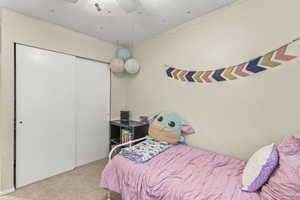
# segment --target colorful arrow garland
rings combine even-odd
[[[286,52],[289,45],[299,40],[299,37],[291,42],[281,47],[262,56],[256,58],[247,62],[234,66],[232,66],[215,70],[201,71],[193,71],[185,70],[173,67],[174,66],[166,65],[166,73],[168,77],[174,79],[187,82],[209,83],[214,82],[218,82],[230,80],[234,80],[240,77],[244,77],[264,71],[268,69],[276,67],[294,59],[298,57],[296,56],[288,55]]]

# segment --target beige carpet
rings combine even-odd
[[[72,171],[55,176],[33,184],[24,187],[19,189],[15,192],[5,196],[0,197],[0,200],[106,200],[106,191],[99,187],[100,175],[107,161],[102,159],[101,161],[97,161],[87,165],[83,166]],[[116,194],[112,194],[112,200],[121,200],[120,196]]]

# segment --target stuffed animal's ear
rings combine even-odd
[[[161,113],[156,113],[158,114],[155,114],[149,117],[149,120],[150,122],[155,120]]]
[[[182,135],[181,135],[179,140],[179,144],[180,143],[184,144],[185,142],[185,137]]]
[[[184,135],[190,135],[195,133],[195,131],[192,127],[192,126],[185,124],[181,126],[181,133]]]

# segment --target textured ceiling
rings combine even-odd
[[[23,14],[31,16],[80,32],[108,41],[121,44],[129,44],[141,40],[168,29],[172,27],[208,13],[214,10],[234,2],[236,0],[130,0],[138,2],[137,10],[129,13],[119,6],[122,0],[78,0],[77,3],[69,3],[74,0],[0,0],[0,6],[14,10]],[[97,2],[101,11],[97,11],[95,5]]]

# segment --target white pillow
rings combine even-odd
[[[295,138],[300,139],[300,135],[294,135]]]
[[[267,146],[263,147],[254,153],[248,161],[246,166],[243,172],[242,187],[243,185],[242,190],[245,191],[250,192],[254,192],[261,188],[269,178],[275,168],[277,167],[278,163],[278,157],[279,157],[277,149],[275,144],[272,144]]]

